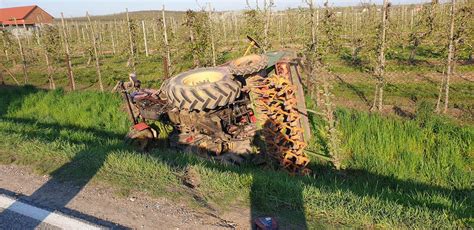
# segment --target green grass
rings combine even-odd
[[[0,162],[4,164],[16,164],[27,165],[40,173],[47,173],[60,180],[77,181],[81,186],[90,181],[111,185],[126,194],[132,191],[141,191],[152,195],[187,201],[198,206],[211,206],[222,212],[233,207],[250,207],[254,216],[259,214],[274,215],[282,219],[283,225],[315,228],[329,226],[392,228],[460,228],[474,225],[472,180],[474,126],[458,126],[445,118],[432,115],[425,104],[420,104],[415,120],[406,120],[340,109],[337,114],[346,159],[344,163],[345,169],[340,172],[333,171],[323,162],[313,159],[311,166],[315,175],[310,177],[291,177],[284,172],[264,169],[249,164],[241,167],[225,166],[168,149],[156,149],[149,155],[143,155],[124,145],[122,139],[129,127],[124,113],[120,111],[120,97],[109,93],[48,91],[39,90],[32,87],[0,88]],[[197,201],[181,183],[180,176],[188,166],[195,168],[202,178],[202,183],[197,189],[202,198]],[[317,136],[311,147],[324,154],[324,140]],[[320,130],[324,124],[316,117],[312,117],[313,130]]]

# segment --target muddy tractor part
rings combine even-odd
[[[138,140],[137,147],[146,152],[151,142],[158,136],[155,130],[147,125],[156,120],[170,125],[174,128],[169,137],[170,145],[182,150],[224,161],[239,164],[249,157],[245,156],[257,151],[278,161],[281,167],[293,174],[306,174],[309,160],[303,151],[309,139],[309,128],[303,92],[296,63],[286,52],[272,52],[259,55],[253,54],[236,59],[222,66],[209,68],[199,68],[181,73],[165,81],[159,90],[145,89],[137,89],[137,84],[131,89],[123,89],[124,99],[134,125],[128,136],[128,140]],[[259,140],[264,145],[254,146]]]

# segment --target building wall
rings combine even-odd
[[[49,24],[53,22],[53,17],[40,8],[38,7],[37,7],[25,18],[24,23],[27,24],[31,24],[44,23]]]

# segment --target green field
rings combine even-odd
[[[197,208],[212,207],[223,213],[230,208],[250,207],[254,216],[261,214],[274,215],[280,218],[286,226],[317,228],[322,226],[374,228],[465,228],[474,226],[474,193],[472,188],[474,157],[474,126],[432,114],[432,103],[418,101],[413,120],[390,115],[386,116],[341,108],[337,113],[345,157],[343,170],[335,171],[325,162],[313,159],[310,167],[315,174],[307,177],[292,177],[285,172],[265,169],[249,164],[239,167],[223,165],[165,148],[156,149],[148,155],[141,154],[123,144],[123,137],[128,130],[129,124],[124,113],[120,110],[121,98],[117,95],[87,91],[67,93],[61,90],[47,91],[30,86],[22,87],[5,86],[0,88],[0,163],[27,165],[41,174],[50,174],[54,179],[73,181],[83,186],[90,181],[114,186],[123,196],[137,190],[153,196],[163,196],[185,202]],[[320,131],[324,125],[319,117],[312,117],[311,122],[315,136],[309,149],[325,155],[325,143]],[[181,183],[181,177],[187,167],[192,167],[201,175],[202,184],[192,193]],[[201,197],[196,200],[195,193]]]

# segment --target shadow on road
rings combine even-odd
[[[54,171],[50,175],[50,179],[33,193],[29,196],[20,198],[28,203],[54,211],[58,211],[74,217],[91,221],[102,226],[117,229],[125,228],[125,227],[115,223],[104,220],[67,208],[66,205],[75,198],[80,191],[81,191],[100,169],[105,161],[109,153],[115,149],[121,149],[124,145],[102,145],[101,138],[88,141],[80,141],[73,138],[66,138],[68,142],[76,144],[85,144],[87,147],[76,153],[71,160]],[[59,138],[65,138],[61,133],[63,130],[93,133],[95,137],[108,138],[119,138],[120,135],[91,128],[82,128],[71,125],[61,125],[53,123],[42,123],[32,119],[22,119],[2,118],[0,115],[0,120],[18,123],[28,126],[35,126],[44,129],[52,130],[52,132],[47,133],[31,131],[32,132],[21,131],[17,132],[13,131],[12,133],[17,133],[32,139],[39,139],[43,141],[52,141]],[[65,181],[73,181],[73,186],[62,186]],[[0,193],[8,195],[8,191],[1,189]],[[43,220],[48,217],[44,215]],[[38,221],[38,225],[43,221]],[[99,152],[101,154],[94,154]]]

